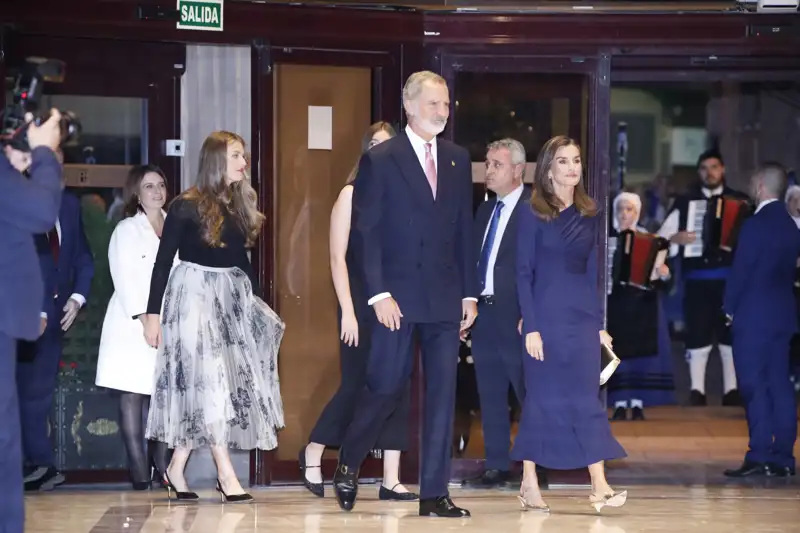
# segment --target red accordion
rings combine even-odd
[[[714,196],[709,201],[706,216],[707,232],[704,238],[706,250],[712,250],[717,249],[728,252],[732,252],[736,245],[741,227],[750,212],[749,203],[745,200],[719,196]]]
[[[617,282],[624,285],[628,285],[646,290],[652,290],[654,278],[657,280],[656,269],[665,262],[669,248],[669,241],[657,235],[629,230],[625,230],[620,233],[617,240],[618,268]]]

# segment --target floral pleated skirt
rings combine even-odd
[[[278,373],[278,353],[285,327],[284,323],[266,303],[254,295],[247,275],[239,268],[214,268],[183,262],[172,271],[165,294],[162,315],[162,342],[158,353],[146,433],[147,438],[167,443],[172,448],[193,448],[210,445],[244,450],[277,448],[277,432],[285,425]]]

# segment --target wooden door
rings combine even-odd
[[[321,411],[339,385],[339,352],[337,302],[331,279],[328,245],[331,209],[361,151],[361,137],[371,122],[371,69],[362,67],[345,67],[280,64],[275,69],[275,112],[276,182],[275,193],[277,222],[276,265],[274,276],[277,309],[287,326],[280,354],[280,371],[286,426],[280,435],[277,460],[294,460],[304,445]],[[331,114],[330,149],[309,149],[309,137],[315,135],[314,130],[326,130],[326,124],[313,124],[314,107]],[[328,132],[317,131],[323,138]]]

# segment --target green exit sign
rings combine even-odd
[[[223,31],[223,0],[178,0],[177,5],[180,17],[177,27],[179,29],[184,29],[206,31]]]

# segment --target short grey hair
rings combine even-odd
[[[787,173],[784,167],[776,163],[766,163],[760,167],[756,175],[768,194],[775,198],[779,198],[783,197],[787,189],[788,183],[788,178]]]
[[[423,84],[427,81],[435,84],[439,84],[447,86],[446,80],[441,76],[431,71],[419,71],[410,75],[405,84],[403,90],[403,101],[414,101],[421,93]]]
[[[526,151],[522,144],[517,140],[510,138],[503,138],[505,139],[498,140],[491,143],[487,146],[487,152],[492,150],[505,149],[509,150],[512,164],[516,165],[521,164],[526,164]]]

